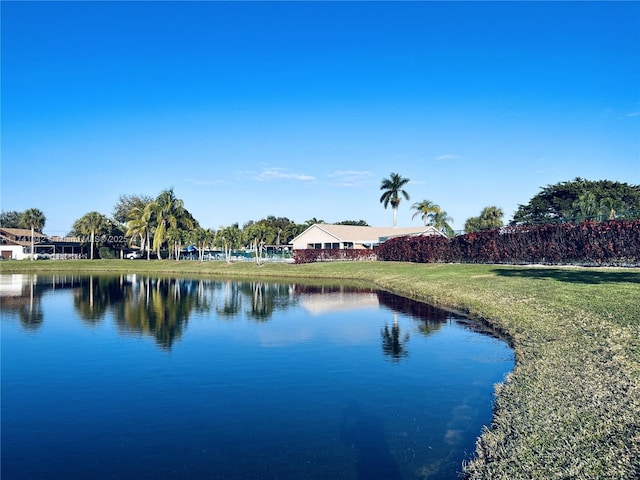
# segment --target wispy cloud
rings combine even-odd
[[[627,114],[626,113],[626,117],[633,117],[640,116],[640,112],[636,111],[632,112],[631,112]]]
[[[266,182],[278,180],[310,181],[315,180],[314,176],[293,172],[283,168],[266,168],[259,172],[252,175],[252,179],[262,182]]]
[[[452,154],[444,154],[437,157],[436,156],[436,160],[440,161],[453,160],[459,159],[462,158],[458,155]]]
[[[332,185],[336,186],[349,188],[363,186],[374,174],[370,171],[346,170],[338,170],[328,175],[332,180]]]

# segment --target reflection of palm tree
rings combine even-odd
[[[223,304],[221,308],[219,307],[215,309],[218,316],[229,317],[233,317],[237,315],[241,308],[242,304],[241,297],[239,294],[238,283],[234,281],[226,281],[224,285],[223,300]]]
[[[29,290],[30,294],[29,301],[29,307],[25,308],[23,305],[19,310],[20,321],[24,328],[28,330],[35,330],[41,327],[44,319],[44,315],[41,307],[40,296],[36,298],[34,295],[34,291],[35,277],[31,276],[29,283]]]
[[[250,314],[251,317],[263,321],[267,319],[271,316],[273,309],[273,304],[269,295],[267,295],[266,286],[263,282],[255,282],[251,284],[251,304],[252,308]]]
[[[161,278],[156,279],[142,278],[135,283],[127,286],[127,295],[120,315],[116,317],[119,325],[124,329],[153,336],[162,348],[170,349],[175,341],[181,337],[192,311],[204,311],[208,310],[207,300],[202,291],[202,280],[196,280]]]
[[[443,322],[438,320],[421,319],[421,320],[418,324],[418,331],[426,336],[431,334],[441,329]]]
[[[95,277],[91,276],[85,284],[74,293],[74,306],[79,315],[82,319],[91,323],[96,323],[104,317],[108,309],[113,307],[122,302],[123,298],[122,286],[120,284],[119,277]]]
[[[383,353],[390,356],[394,362],[398,362],[403,357],[408,356],[408,351],[406,351],[406,344],[409,340],[409,334],[407,333],[403,336],[402,336],[397,317],[397,312],[394,312],[394,322],[390,330],[387,324],[381,331]]]
[[[265,321],[269,319],[277,308],[285,308],[294,303],[291,298],[292,292],[288,285],[259,282],[241,283],[241,289],[243,294],[250,299],[251,305],[251,309],[246,312],[248,316],[260,321]]]

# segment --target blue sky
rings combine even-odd
[[[410,205],[426,198],[436,202],[453,217],[455,230],[490,204],[503,208],[507,222],[519,204],[525,204],[544,186],[580,177],[640,184],[640,2],[441,2],[68,2],[2,2],[1,208],[5,211],[40,208],[47,217],[45,233],[66,235],[75,220],[93,209],[110,216],[120,194],[156,194],[170,186],[204,227],[215,228],[276,215],[301,223],[313,217],[330,222],[363,219],[374,226],[391,226],[393,212],[379,203],[381,180],[394,171],[411,180],[406,189],[412,198],[399,206],[398,226],[418,226]]]

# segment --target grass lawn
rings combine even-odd
[[[13,261],[0,263],[0,272],[66,271],[71,272],[137,272],[211,275],[220,277],[347,281],[367,283],[415,299],[464,312],[503,331],[516,351],[516,367],[504,384],[498,385],[493,423],[478,440],[476,458],[464,466],[468,479],[640,479],[640,269],[613,269],[558,267],[522,267],[499,265],[457,265],[378,262],[343,262],[300,265],[235,263],[230,266],[220,262],[98,260],[99,261]]]

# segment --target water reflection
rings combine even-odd
[[[397,312],[394,312],[394,318],[392,326],[390,330],[387,324],[381,331],[382,343],[382,349],[384,354],[390,356],[393,362],[398,362],[401,358],[409,355],[406,345],[409,341],[410,337],[409,333],[402,334],[400,326],[398,322]]]
[[[440,480],[454,478],[461,462],[473,448],[476,437],[490,420],[492,388],[512,366],[511,354],[502,342],[470,331],[457,317],[427,305],[371,289],[337,286],[141,276],[0,275],[3,331],[3,409],[2,422],[2,478],[224,478],[229,480],[251,478],[331,478],[385,480],[428,478]],[[175,445],[180,445],[180,456],[166,455]]]
[[[73,307],[79,317],[89,325],[97,325],[108,315],[112,316],[119,331],[124,334],[140,334],[153,337],[159,347],[170,350],[183,335],[191,316],[195,313],[204,314],[213,311],[220,320],[233,320],[244,318],[261,323],[271,320],[276,312],[300,306],[314,315],[354,310],[386,308],[393,317],[390,324],[379,325],[382,353],[395,362],[409,355],[410,332],[401,330],[397,314],[404,314],[414,319],[419,333],[429,335],[439,330],[450,314],[440,309],[386,292],[363,288],[329,285],[305,285],[256,281],[236,281],[199,278],[191,279],[128,274],[115,276],[105,275],[84,276],[70,275],[2,275],[1,293],[3,309],[6,315],[17,315],[25,329],[36,330],[41,327],[45,319],[41,304],[41,296],[60,290],[73,290]]]

